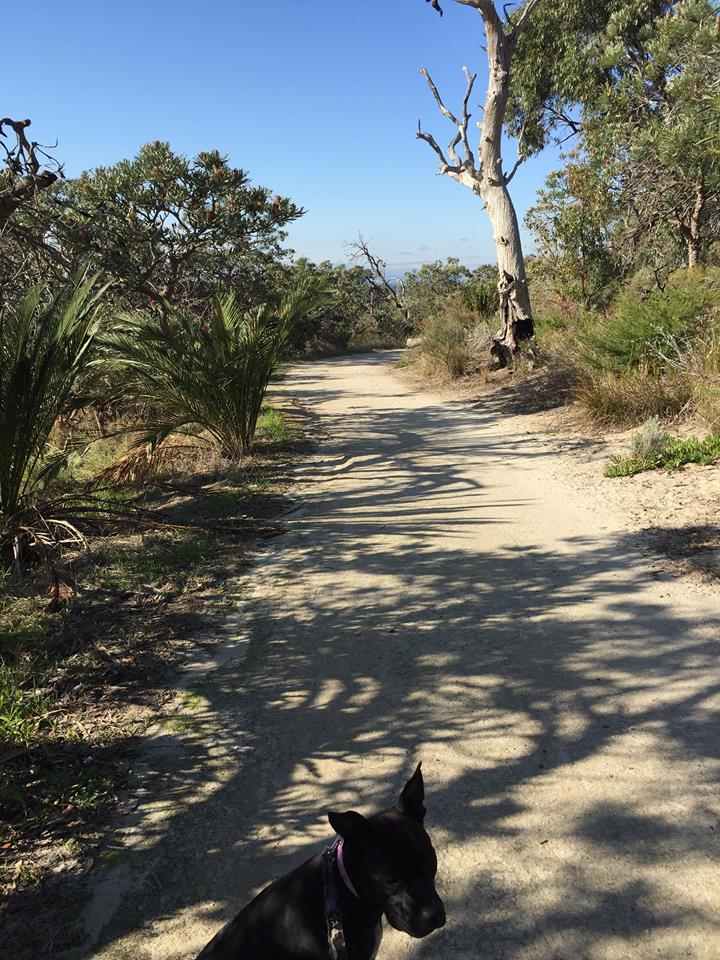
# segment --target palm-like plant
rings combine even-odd
[[[34,288],[14,307],[0,312],[0,514],[10,517],[19,510],[59,460],[50,453],[49,440],[54,425],[61,414],[82,405],[84,399],[75,392],[81,378],[95,362],[91,349],[98,333],[100,304],[107,287],[99,285],[97,276],[84,275],[54,298],[47,299],[41,286]]]
[[[160,321],[151,321],[139,315],[124,315],[107,341],[107,347],[125,372],[124,394],[145,405],[149,416],[139,432],[138,444],[154,449],[173,433],[184,432],[197,436],[208,435],[217,441],[226,455],[233,458],[241,457],[251,447],[261,407],[270,378],[277,368],[295,324],[324,301],[327,295],[309,282],[285,295],[277,305],[263,304],[244,312],[232,294],[216,296],[208,319],[200,323],[196,317],[179,311],[172,311]]]

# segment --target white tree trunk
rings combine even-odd
[[[495,336],[492,351],[494,357],[502,366],[510,365],[519,341],[533,336],[532,312],[526,276],[518,220],[508,189],[502,162],[502,133],[510,87],[510,70],[513,42],[506,34],[492,3],[482,11],[486,37],[489,75],[483,122],[481,127],[479,192],[491,223],[498,262],[500,305],[502,326]]]
[[[464,68],[468,81],[461,115],[456,116],[445,105],[427,70],[422,70],[442,114],[457,127],[457,133],[449,145],[446,156],[433,136],[418,127],[418,137],[428,143],[440,159],[439,173],[448,175],[471,190],[482,199],[492,226],[499,273],[498,286],[502,326],[493,338],[492,356],[500,366],[510,366],[520,341],[532,338],[534,327],[518,221],[507,185],[521,160],[508,176],[502,168],[502,134],[510,89],[510,65],[517,41],[533,9],[540,0],[526,0],[515,18],[505,26],[492,0],[455,0],[461,4],[475,8],[482,17],[486,39],[489,76],[477,163],[468,138],[469,113],[468,107],[476,75]],[[429,0],[434,8],[442,14],[439,0]],[[464,152],[464,159],[458,154],[459,147]]]

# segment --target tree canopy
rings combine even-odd
[[[19,248],[34,255],[23,263],[29,273],[38,268],[63,275],[71,275],[80,263],[90,263],[113,278],[118,289],[134,303],[170,301],[199,304],[219,286],[232,288],[250,300],[257,291],[267,287],[267,274],[281,255],[286,226],[304,212],[290,200],[252,183],[244,170],[232,167],[218,151],[202,151],[192,160],[175,153],[167,143],[155,142],[144,145],[136,157],[57,183],[37,197],[34,204],[21,208],[8,225],[8,239],[16,241],[15,249],[4,243],[5,272],[17,267]]]

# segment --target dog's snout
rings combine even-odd
[[[425,923],[433,929],[439,928],[445,925],[446,921],[446,917],[444,905],[441,899],[438,896],[435,901],[423,907],[422,914],[422,918]]]

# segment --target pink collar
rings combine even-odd
[[[359,895],[349,876],[344,862],[343,847],[343,840],[339,838],[336,847],[336,861],[341,878],[351,893],[358,899],[360,899]]]

